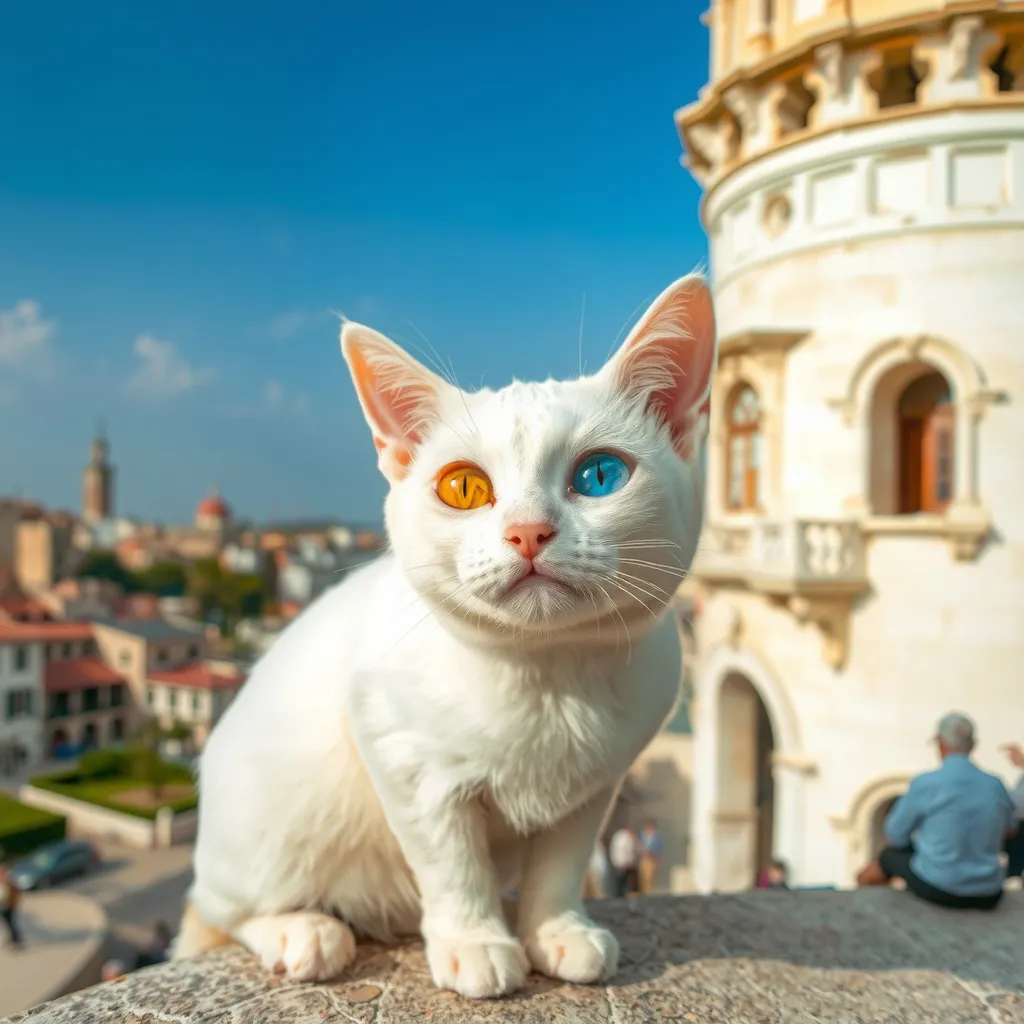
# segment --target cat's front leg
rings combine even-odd
[[[597,837],[616,791],[615,787],[604,790],[555,826],[532,837],[527,847],[523,882],[519,895],[518,929],[533,968],[548,976],[579,984],[585,984],[607,979],[618,969],[619,945],[614,935],[591,920],[584,910],[582,896],[583,882]]]
[[[421,821],[420,826],[400,825],[400,840],[420,889],[422,904],[421,930],[425,941],[427,959],[435,985],[475,998],[499,997],[523,986],[529,967],[522,945],[509,929],[502,912],[498,879],[489,853],[484,815],[476,802],[455,798],[432,811],[429,822]]]

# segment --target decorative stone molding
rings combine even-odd
[[[1006,393],[990,389],[981,370],[970,356],[959,346],[945,339],[929,335],[915,335],[886,340],[876,345],[859,360],[850,376],[844,394],[827,399],[829,406],[839,413],[845,426],[852,427],[863,418],[870,404],[875,384],[892,367],[900,363],[921,362],[933,365],[947,377],[957,402],[964,405],[975,419],[981,418],[987,406],[1004,400]]]
[[[954,18],[946,35],[924,39],[914,46],[914,56],[925,65],[926,73],[918,91],[919,103],[926,105],[949,101],[995,96],[999,90],[998,76],[989,68],[1002,46],[1002,39],[997,32],[986,30],[984,21],[979,15],[973,14]]]
[[[816,777],[820,769],[819,763],[814,759],[805,755],[798,755],[775,752],[772,755],[772,763],[774,767],[794,772],[809,777]]]
[[[815,63],[804,73],[804,84],[817,99],[808,114],[808,127],[815,130],[847,121],[854,121],[873,116],[878,111],[878,98],[869,81],[869,76],[875,74],[881,66],[881,56],[873,50],[848,52],[839,40],[820,45],[814,52]]]
[[[833,828],[847,837],[847,850],[851,872],[855,872],[869,854],[871,840],[872,818],[881,805],[904,794],[912,777],[911,773],[890,773],[875,778],[857,791],[845,813],[829,814],[829,821]]]
[[[958,561],[974,561],[992,531],[991,514],[983,504],[959,501],[951,504],[944,514],[876,515],[866,515],[859,524],[865,536],[901,536],[937,538],[946,541],[954,559]]]
[[[812,623],[821,634],[823,646],[822,653],[826,664],[835,671],[840,671],[845,665],[849,650],[849,627],[851,612],[849,599],[829,600],[794,594],[788,598],[788,607],[798,623]]]

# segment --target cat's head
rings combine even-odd
[[[660,617],[694,556],[702,521],[703,483],[701,460],[716,352],[713,304],[705,279],[693,274],[674,283],[658,297],[611,360],[595,375],[565,382],[514,383],[497,391],[464,392],[424,367],[387,338],[361,325],[345,323],[340,340],[391,491],[386,500],[386,521],[393,550],[411,584],[454,627],[470,627],[520,642],[524,637],[606,632],[608,640],[647,629]]]

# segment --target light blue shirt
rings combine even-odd
[[[1014,804],[1002,781],[976,767],[965,754],[948,755],[938,770],[920,775],[912,780],[907,792],[894,806],[885,823],[885,835],[893,846],[904,847],[913,843],[914,854],[910,862],[911,870],[923,880],[948,893],[964,896],[988,896],[1002,888],[1004,872],[1000,859],[1006,831],[1016,825]]]

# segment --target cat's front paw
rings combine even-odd
[[[538,971],[550,977],[578,984],[586,984],[608,979],[617,971],[620,946],[614,935],[580,914],[566,914],[548,920],[525,937],[525,947],[531,964]]]
[[[513,936],[501,936],[489,931],[470,931],[454,936],[433,933],[426,936],[426,953],[433,980],[439,988],[450,989],[470,998],[494,998],[506,995],[520,988],[525,982],[530,967],[521,944]]]
[[[253,918],[243,924],[238,931],[238,938],[259,956],[265,969],[283,973],[296,980],[317,982],[330,980],[339,976],[354,959],[356,950],[355,938],[347,925],[332,916],[313,912],[299,912]]]

